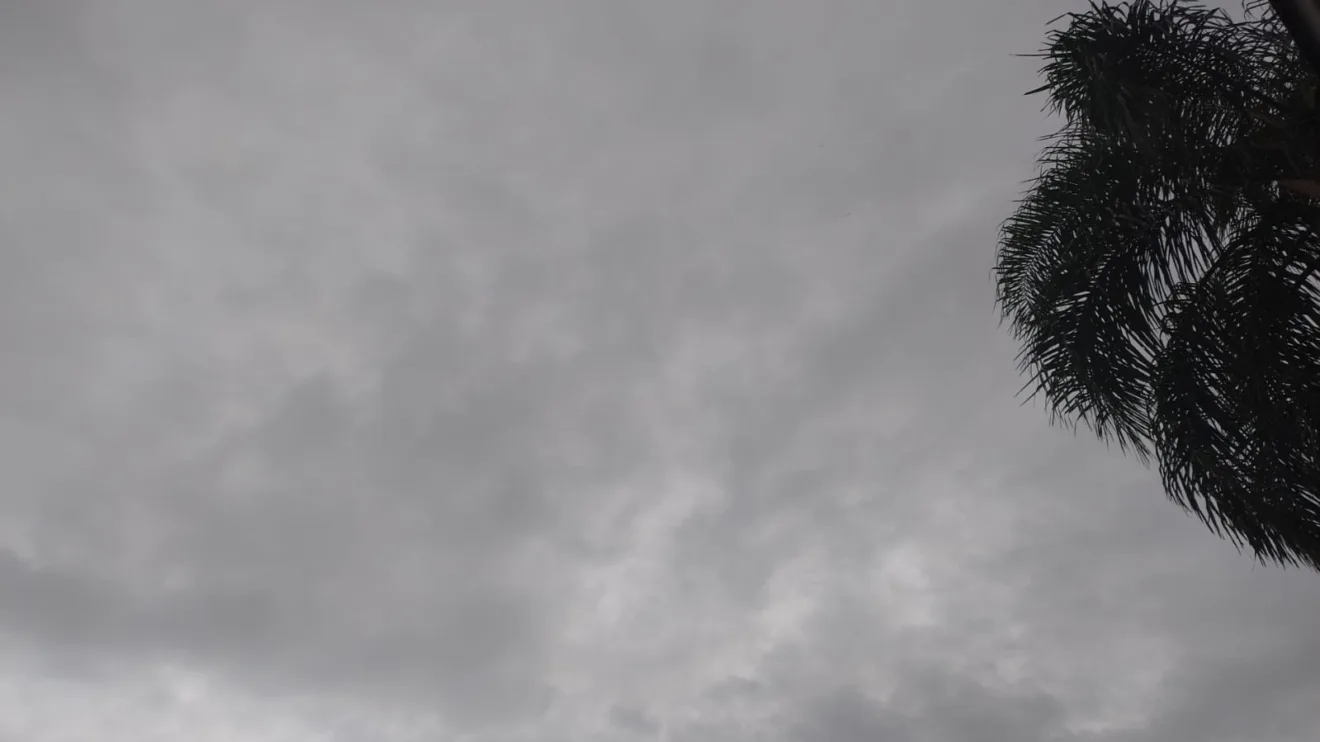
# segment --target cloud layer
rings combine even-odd
[[[0,437],[0,740],[643,740],[1286,742],[1315,739],[1320,677],[1320,583],[1310,574],[1257,567],[1162,499],[1154,476],[1094,441],[1048,427],[1043,411],[1019,404],[1012,346],[995,320],[988,274],[997,223],[1010,209],[1048,122],[1018,93],[1032,86],[1032,51],[1055,7],[1040,0],[1007,3],[525,0],[521,2],[46,0],[0,5],[0,158],[9,166],[0,197]]]

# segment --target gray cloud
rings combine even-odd
[[[0,397],[9,413],[0,424],[0,739],[175,739],[204,730],[218,740],[872,739],[1277,742],[1312,739],[1320,670],[1311,622],[1320,601],[1313,575],[1254,566],[1162,499],[1154,476],[1091,440],[1048,428],[1043,411],[1018,404],[1012,344],[994,320],[988,272],[995,234],[1049,125],[1019,92],[1031,86],[1032,63],[1009,55],[1037,47],[1049,3],[675,2],[306,3],[71,0],[0,5],[0,87],[13,113],[0,119],[0,154],[10,167],[0,204]]]

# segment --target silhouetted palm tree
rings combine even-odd
[[[1280,21],[1264,8],[1247,8],[1246,21],[1235,21],[1222,11],[1175,0],[1135,0],[1066,16],[1068,24],[1050,32],[1043,56],[1047,107],[1067,123],[1046,142],[1039,175],[1002,229],[995,270],[999,305],[1022,345],[1021,364],[1058,421],[1089,426],[1100,436],[1157,463],[1168,495],[1215,530],[1264,560],[1320,568],[1320,217],[1320,135],[1316,83]]]

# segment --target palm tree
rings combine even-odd
[[[1065,121],[1046,142],[1038,175],[1001,232],[995,270],[999,307],[1021,345],[1021,367],[1058,422],[1086,425],[1102,438],[1157,464],[1167,495],[1215,531],[1264,560],[1320,568],[1320,211],[1320,124],[1315,80],[1278,17],[1249,6],[1243,22],[1218,10],[1178,0],[1135,0],[1114,5],[1097,3],[1050,32],[1042,54],[1047,108]]]

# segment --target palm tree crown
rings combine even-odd
[[[1157,465],[1168,495],[1216,531],[1267,560],[1320,568],[1320,227],[1316,85],[1278,21],[1249,7],[1245,20],[1234,20],[1223,11],[1177,0],[1136,0],[1069,15],[1066,28],[1052,30],[1042,53],[1047,108],[1065,121],[1041,153],[1039,174],[1002,228],[995,269],[999,307],[1022,345],[1021,366],[1058,421],[1083,425]]]

